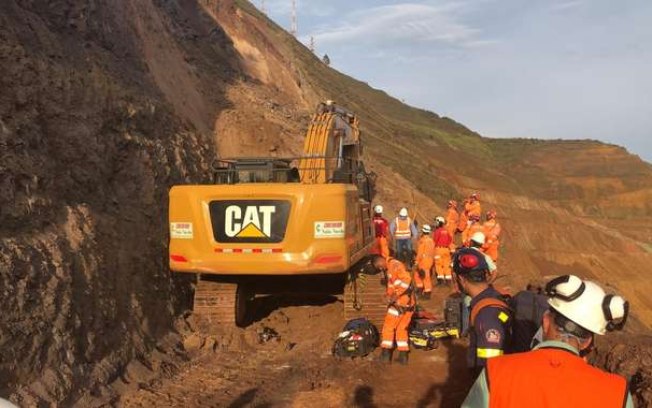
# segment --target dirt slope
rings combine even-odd
[[[425,218],[433,217],[445,201],[479,189],[486,206],[498,208],[505,231],[504,261],[501,267],[508,285],[519,286],[533,278],[572,271],[614,286],[633,302],[636,318],[630,331],[647,331],[652,324],[651,286],[641,266],[652,263],[652,167],[617,147],[594,142],[547,142],[516,140],[486,140],[454,121],[404,105],[384,93],[326,67],[304,47],[242,0],[123,0],[112,2],[69,0],[30,2],[8,0],[0,2],[0,308],[0,393],[28,405],[51,401],[69,405],[80,398],[101,397],[106,384],[153,361],[145,358],[159,344],[156,369],[164,369],[180,338],[172,331],[174,319],[187,305],[188,282],[172,279],[166,267],[167,188],[173,184],[208,181],[210,164],[215,156],[298,154],[308,117],[318,100],[333,99],[359,113],[364,127],[368,162],[382,177],[379,200],[391,209],[407,204]]]

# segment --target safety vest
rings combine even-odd
[[[581,358],[570,351],[560,348],[546,347],[529,352],[514,354],[488,360],[486,372],[490,398],[489,408],[511,408],[522,407],[535,408],[566,407],[617,408],[624,407],[628,392],[625,379],[617,375],[604,372],[588,364]]]
[[[396,226],[395,235],[394,233],[396,239],[408,239],[412,237],[411,229],[412,221],[408,216],[404,219],[397,217],[395,221]]]

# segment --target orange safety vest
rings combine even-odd
[[[489,408],[509,408],[592,407],[619,408],[624,407],[628,394],[627,384],[625,379],[617,375],[602,371],[588,364],[580,357],[569,351],[559,348],[546,347],[529,352],[508,355],[488,360],[486,373],[490,399]]]
[[[396,227],[395,233],[394,235],[396,239],[408,239],[412,237],[411,230],[412,221],[408,216],[404,219],[397,217],[395,221]]]

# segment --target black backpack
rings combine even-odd
[[[335,341],[332,349],[332,353],[335,357],[342,358],[348,358],[363,357],[371,353],[379,345],[379,333],[376,327],[370,321],[365,318],[359,318],[348,321]]]
[[[471,310],[470,317],[470,324],[473,325],[475,317],[484,307],[496,307],[501,308],[508,312],[512,319],[510,339],[506,347],[506,353],[517,353],[531,350],[532,341],[538,330],[541,327],[544,313],[548,310],[548,297],[542,294],[527,290],[518,293],[514,296],[503,295],[501,299],[488,298],[481,301]]]
[[[514,353],[529,351],[531,348],[533,338],[542,324],[544,314],[549,308],[547,296],[530,291],[525,290],[518,293],[509,300],[509,305],[513,312],[512,333],[509,350],[509,352]]]

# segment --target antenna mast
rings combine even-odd
[[[291,33],[295,36],[297,35],[298,31],[297,11],[297,7],[296,0],[292,0],[292,5],[291,26]]]
[[[264,15],[265,14],[267,13],[266,8],[265,0],[261,0],[261,11]]]

